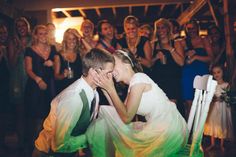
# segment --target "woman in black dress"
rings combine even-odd
[[[153,56],[153,62],[152,73],[151,77],[166,94],[170,100],[171,100],[176,103],[178,98],[180,98],[181,88],[181,67],[184,63],[184,52],[182,47],[180,43],[180,41],[176,40],[177,41],[172,40],[171,31],[171,25],[169,21],[165,19],[159,19],[159,20],[155,22],[155,32],[154,34],[156,38],[156,40],[153,44],[154,55]]]
[[[130,50],[130,51],[138,60],[142,66],[145,73],[149,74],[151,65],[152,51],[151,45],[149,39],[143,36],[139,36],[138,32],[139,24],[138,20],[136,17],[132,16],[127,16],[124,20],[124,24],[125,36],[119,40],[119,44],[120,44],[122,48],[126,48]]]
[[[81,58],[79,50],[79,47],[81,43],[79,41],[79,34],[77,30],[73,29],[67,29],[64,34],[64,35],[62,43],[62,51],[59,52],[61,53],[56,54],[54,58],[54,74],[56,81],[56,85],[57,93],[61,92],[61,91],[67,87],[80,77],[82,74],[82,65]]]
[[[28,123],[28,129],[29,133],[27,135],[29,141],[32,147],[32,143],[38,134],[42,127],[42,123],[44,119],[48,114],[50,109],[50,103],[55,95],[54,79],[53,70],[53,58],[55,53],[55,49],[51,48],[47,42],[47,28],[43,25],[39,25],[35,27],[35,28],[32,34],[33,38],[33,42],[32,46],[27,48],[25,54],[25,64],[26,72],[28,76],[28,81],[27,79],[25,94],[26,112]]]

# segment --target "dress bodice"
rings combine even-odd
[[[222,93],[226,92],[224,90],[228,87],[228,83],[224,82],[225,83],[219,84],[216,86],[215,96],[219,97],[223,94]]]
[[[74,62],[70,62],[65,60],[62,56],[61,54],[56,54],[59,56],[60,60],[60,74],[63,74],[65,69],[68,69],[70,67],[73,72],[73,77],[68,79],[67,77],[61,80],[56,80],[56,83],[57,93],[59,93],[66,88],[75,81],[82,75],[82,63],[81,58],[78,52],[76,55],[76,58]]]
[[[51,49],[48,59],[44,59],[40,56],[30,47],[28,47],[25,52],[25,56],[28,56],[32,58],[32,71],[38,76],[42,78],[47,82],[47,80],[52,78],[52,79],[54,78],[54,74],[53,67],[51,66],[49,67],[44,65],[45,61],[51,60],[52,62],[54,57],[54,56],[56,52],[55,53],[55,49]],[[29,77],[29,79],[33,80],[34,81],[33,79]]]
[[[74,78],[73,82],[79,78],[81,76],[82,72],[82,63],[81,58],[78,52],[76,55],[76,58],[74,62],[70,62],[65,60],[62,56],[61,54],[58,54],[60,58],[61,63],[60,72],[61,73],[63,73],[66,68],[67,70],[68,66],[70,66],[74,73],[74,76],[75,80]]]
[[[138,114],[144,116],[146,116],[145,117],[147,121],[155,118],[156,117],[166,113],[167,112],[173,107],[175,107],[175,105],[171,102],[169,100],[165,93],[164,93],[162,89],[160,89],[156,83],[145,74],[143,73],[136,73],[132,78],[130,82],[129,88],[128,92],[130,92],[131,87],[136,84],[141,83],[151,84],[151,89],[148,91],[143,93],[137,113]]]
[[[133,54],[138,57],[147,58],[145,57],[145,53],[144,46],[147,41],[148,43],[148,38],[147,38],[143,36],[141,36],[140,39],[139,43],[137,44],[136,49],[137,49],[136,54]],[[118,40],[118,42],[122,48],[129,49],[129,48],[125,35],[124,37]],[[146,67],[143,64],[142,66],[144,73],[148,74],[150,73],[150,69]]]
[[[162,52],[166,58],[166,64],[164,64],[160,61],[162,60],[157,60],[153,66],[152,67],[153,71],[155,71],[155,74],[158,80],[159,79],[161,78],[166,79],[168,77],[180,77],[181,72],[181,68],[176,62],[172,56],[170,51],[164,48],[163,49],[161,45],[158,40],[154,44],[154,48],[155,48],[153,52],[154,53],[153,56],[155,56],[160,52]],[[172,39],[170,44],[173,48],[174,46],[174,42]],[[175,51],[174,53],[176,53]]]
[[[137,48],[137,56],[143,57],[143,58],[145,57],[144,46],[145,44],[148,40],[149,39],[143,36],[141,36],[140,40],[136,48]],[[127,41],[125,36],[119,40],[118,41],[122,48],[127,48],[127,49],[129,48],[128,45]]]
[[[206,49],[202,47],[199,47],[195,48],[192,43],[191,40],[192,39],[187,38],[185,39],[186,43],[186,46],[185,51],[191,50],[195,50],[196,55],[195,53],[195,55],[202,56],[206,56],[208,55]],[[208,69],[208,64],[204,62],[197,60],[194,61],[190,64],[185,64],[185,66],[189,67],[193,67],[197,69],[206,68]]]

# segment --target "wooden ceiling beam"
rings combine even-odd
[[[206,0],[195,0],[183,13],[179,16],[177,20],[180,24],[181,25],[182,25],[189,21],[206,3]]]
[[[181,5],[181,3],[178,3],[178,5],[177,3],[175,7],[170,14],[171,15],[173,15],[176,11]]]
[[[62,9],[63,15],[64,13],[67,17],[71,17],[71,16],[67,11],[63,10]]]
[[[82,10],[84,9],[78,9],[81,15],[85,18],[87,17],[84,11]]]
[[[145,4],[144,11],[144,18],[147,14],[148,8],[150,6],[146,5]]]
[[[99,17],[101,17],[101,13],[99,9],[100,8],[97,8],[95,9],[98,16]]]
[[[114,16],[116,17],[117,14],[116,11],[115,7],[112,7],[112,11]]]
[[[129,15],[133,14],[132,13],[132,6],[129,6]]]
[[[207,0],[207,2],[209,6],[210,11],[216,25],[217,26],[219,26],[219,23],[216,17],[216,15],[214,9],[210,0]]]
[[[160,10],[158,14],[158,17],[160,17],[163,10],[165,6],[165,4],[162,4],[160,8]]]
[[[232,77],[234,74],[235,69],[234,69],[236,65],[235,64],[235,60],[233,56],[234,54],[232,47],[232,39],[234,34],[233,31],[233,21],[231,16],[230,15],[231,11],[232,11],[230,7],[229,6],[230,4],[228,3],[233,1],[228,0],[224,0],[223,3],[223,7],[224,23],[224,27],[226,46],[226,58],[228,70],[230,78],[232,78]]]

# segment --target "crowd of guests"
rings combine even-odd
[[[223,67],[219,69],[226,73],[225,68],[227,68],[226,59],[226,49],[224,35],[218,27],[214,26],[209,27],[207,36],[201,36],[198,22],[194,20],[189,21],[184,27],[185,37],[181,36],[179,24],[175,20],[162,18],[155,21],[153,26],[146,24],[140,26],[139,20],[133,16],[127,16],[124,20],[124,33],[118,35],[112,23],[107,20],[101,20],[95,26],[90,20],[86,19],[81,25],[80,34],[78,30],[71,28],[67,29],[64,33],[63,41],[59,44],[55,39],[55,26],[51,23],[43,25],[38,25],[31,31],[30,25],[26,18],[22,17],[15,20],[14,25],[14,31],[10,37],[8,28],[1,23],[0,28],[0,76],[1,126],[5,126],[10,112],[15,118],[15,128],[18,136],[18,145],[21,149],[26,146],[31,150],[34,142],[40,131],[42,130],[43,122],[50,110],[50,103],[54,97],[79,78],[82,74],[82,58],[93,48],[101,49],[111,54],[115,54],[117,49],[128,49],[142,66],[143,71],[160,87],[171,101],[177,104],[184,104],[182,114],[187,120],[194,94],[193,84],[193,80],[196,75],[210,74],[212,70],[215,78],[220,85],[222,82],[221,78],[217,78],[215,67]],[[116,87],[120,97],[126,95],[122,90],[127,87],[123,84],[117,84]],[[6,131],[6,127],[1,127],[0,141],[2,146],[4,146],[4,138]],[[94,32],[95,27],[99,37],[98,41],[94,40]],[[206,129],[206,134],[217,138],[218,136]],[[226,122],[230,121],[231,116],[229,116]],[[226,135],[218,138],[227,138]],[[222,141],[222,150],[224,149]],[[100,102],[103,104],[108,102]],[[212,138],[212,146],[214,142]]]

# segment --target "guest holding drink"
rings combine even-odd
[[[154,51],[152,71],[151,76],[153,79],[167,95],[170,100],[176,103],[179,98],[180,98],[181,88],[181,67],[184,63],[184,52],[182,47],[180,41],[176,40],[174,41],[172,38],[172,30],[171,23],[166,19],[160,19],[155,22],[155,36],[157,40],[153,43],[153,47]]]
[[[69,28],[65,31],[62,43],[62,51],[59,53],[55,55],[54,60],[55,65],[54,66],[54,74],[56,81],[57,93],[61,92],[61,91],[67,87],[80,77],[82,73],[82,65],[81,58],[79,50],[79,45],[81,44],[79,40],[79,34],[77,30]]]

